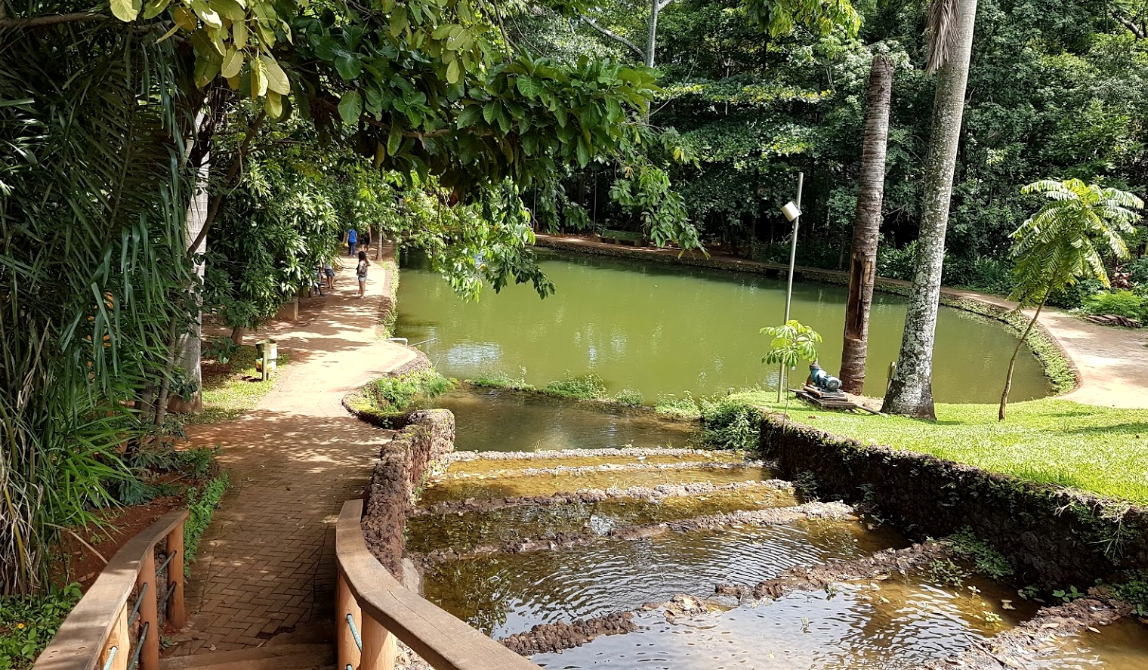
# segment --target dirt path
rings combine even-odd
[[[233,421],[193,427],[188,436],[193,445],[220,445],[219,462],[228,472],[233,484],[202,543],[189,585],[191,625],[174,654],[183,655],[259,646],[275,635],[309,622],[328,625],[333,616],[335,575],[333,523],[343,502],[361,495],[380,448],[391,434],[352,418],[341,405],[341,398],[349,391],[414,359],[413,351],[381,339],[377,331],[381,309],[391,281],[380,265],[373,265],[366,298],[359,301],[353,267],[340,271],[336,290],[321,299],[323,307],[303,325],[278,324],[268,331],[292,357],[273,389],[253,411]]]
[[[1045,308],[1038,322],[1059,344],[1068,356],[1078,374],[1079,387],[1062,398],[1086,404],[1125,408],[1148,408],[1148,330],[1135,330],[1102,326],[1081,320],[1062,310]],[[581,236],[566,236],[560,237],[538,234],[543,246],[587,251],[595,250],[615,255],[620,253],[637,257],[658,257],[669,260],[679,256],[679,250],[612,245]],[[714,253],[710,258],[714,266],[735,269],[753,268],[763,270],[785,271],[786,265],[762,263]],[[971,299],[1012,309],[1016,308],[1016,303],[1001,297],[956,289],[944,288],[946,294],[953,297]],[[847,282],[846,272],[816,269],[810,271],[820,275],[838,277]],[[909,282],[882,278],[881,283],[909,286]],[[696,256],[686,253],[692,260]]]

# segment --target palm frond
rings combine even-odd
[[[927,44],[928,58],[926,68],[927,74],[933,74],[944,65],[955,47],[957,39],[957,16],[960,0],[932,0],[929,6],[927,24],[928,40]]]

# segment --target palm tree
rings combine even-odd
[[[1023,187],[1022,194],[1043,193],[1050,201],[1012,233],[1016,287],[1010,296],[1024,306],[1036,305],[1036,310],[1018,342],[1009,364],[998,415],[998,420],[1004,420],[1016,359],[1023,344],[1052,293],[1085,277],[1095,278],[1108,287],[1109,281],[1101,256],[1108,254],[1118,259],[1129,257],[1124,236],[1133,232],[1133,224],[1140,216],[1132,209],[1141,209],[1144,203],[1133,194],[1115,189],[1086,184],[1077,178],[1064,181],[1043,180]]]
[[[925,164],[923,206],[915,269],[897,367],[883,405],[883,412],[931,419],[935,419],[931,384],[932,358],[939,303],[947,224],[955,163],[959,142],[977,4],[976,0],[933,0],[928,19],[930,38],[928,72],[938,72],[927,160]]]
[[[891,62],[885,55],[874,55],[870,75],[857,205],[852,247],[840,377],[845,391],[856,394],[863,393],[867,352],[868,323],[876,274],[876,259],[882,206],[893,69]]]

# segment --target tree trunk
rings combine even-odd
[[[1002,394],[998,414],[998,421],[1004,421],[1006,417],[1006,412],[1008,397],[1011,387],[1016,361],[1020,350],[1026,341],[1029,334],[1036,322],[1044,306],[1051,295],[1053,283],[1038,306],[1032,318],[1023,332],[1013,353],[1007,371],[1005,385]]]
[[[845,392],[861,394],[864,388],[869,318],[875,280],[875,271],[879,232],[881,220],[893,68],[891,63],[884,55],[875,55],[871,66],[856,215],[854,227],[840,376]]]
[[[237,345],[242,345],[245,332],[245,328],[241,325],[237,325],[232,328],[230,338],[232,342]]]
[[[936,419],[931,386],[932,358],[939,305],[946,232],[955,163],[959,143],[976,10],[977,0],[958,0],[954,29],[956,35],[951,54],[938,73],[928,154],[925,167],[923,203],[915,271],[908,305],[904,330],[896,371],[883,405],[883,412],[921,418]]]
[[[651,8],[651,13],[648,25],[647,46],[645,52],[645,63],[647,67],[654,68],[655,59],[656,41],[658,18],[660,11],[659,0],[650,0]]]
[[[168,409],[173,412],[184,413],[193,413],[202,410],[201,336],[202,332],[202,312],[198,309],[199,299],[197,294],[188,296],[188,300],[197,306],[195,317],[188,332],[181,334],[177,341],[176,363],[188,382],[193,383],[196,390],[190,397],[179,397],[170,399]],[[205,153],[196,175],[194,190],[187,210],[186,221],[187,238],[189,242],[199,240],[197,247],[188,251],[192,254],[203,254],[207,247],[206,235],[200,240],[200,234],[206,222],[209,208],[210,155]],[[202,281],[204,274],[204,266],[202,262],[194,262],[194,272]]]

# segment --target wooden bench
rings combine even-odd
[[[627,231],[607,229],[603,229],[599,235],[600,239],[605,242],[616,244],[628,243],[632,246],[641,246],[644,241],[644,236],[640,233]]]

